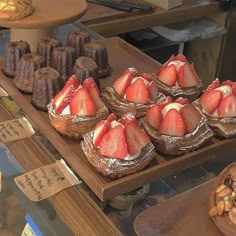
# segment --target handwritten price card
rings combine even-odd
[[[30,137],[34,134],[34,131],[27,119],[23,118],[18,118],[20,119],[15,119],[3,122],[0,122],[0,142],[2,142],[4,143],[17,140]]]
[[[71,186],[76,185],[82,183],[77,178],[67,166],[63,160],[58,160],[56,163],[41,167],[37,169],[33,170],[15,178],[14,180],[17,185],[26,195],[29,199],[36,202],[42,200],[51,196]]]

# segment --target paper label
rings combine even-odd
[[[23,232],[22,232],[21,236],[37,236],[32,229],[28,223],[27,223],[24,228]]]
[[[23,118],[18,118],[20,119],[16,119],[3,122],[0,122],[0,142],[2,142],[4,143],[17,140],[30,137],[34,134],[34,131],[27,119]]]
[[[17,185],[26,195],[29,199],[36,202],[42,200],[51,196],[71,186],[76,185],[82,183],[77,178],[67,166],[63,160],[59,160],[52,164],[45,166],[39,168],[26,173],[15,178],[14,180]]]
[[[1,87],[0,88],[0,97],[5,97],[9,96],[5,90]]]

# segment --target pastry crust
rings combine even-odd
[[[0,3],[0,19],[5,20],[16,20],[24,18],[32,14],[34,10],[34,9],[32,6],[32,0],[1,0]]]

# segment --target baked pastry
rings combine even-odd
[[[51,62],[51,67],[58,71],[62,78],[65,84],[68,79],[69,79],[73,72],[73,68],[76,60],[76,50],[72,47],[67,46],[65,47],[60,47],[54,48],[52,55]]]
[[[98,74],[100,78],[108,76],[110,73],[110,68],[109,63],[107,50],[104,46],[97,42],[91,42],[84,45],[84,56],[88,57],[95,61],[98,67]]]
[[[45,58],[46,64],[48,66],[50,65],[52,53],[54,49],[55,48],[61,46],[61,42],[56,38],[50,37],[46,37],[48,38],[43,38],[39,40],[37,49],[37,53],[41,55]]]
[[[34,10],[34,9],[32,6],[32,0],[1,0],[0,3],[0,19],[7,20],[18,20],[26,17],[32,14]]]
[[[85,44],[90,42],[91,41],[90,36],[88,32],[77,30],[75,30],[68,33],[67,38],[66,45],[69,46],[74,47],[76,49],[77,57],[80,57],[84,55],[84,46]]]
[[[48,106],[48,110],[50,121],[52,125],[58,132],[67,137],[77,139],[81,138],[83,134],[88,132],[94,129],[97,122],[108,117],[109,113],[107,108],[103,102],[101,98],[100,92],[96,84],[92,78],[87,78],[81,85],[78,78],[74,74],[67,82],[63,88],[52,100]]]
[[[91,77],[92,77],[98,86],[99,88],[100,86],[98,75],[98,68],[96,63],[91,59],[87,57],[81,56],[83,57],[79,57],[76,61],[73,70],[73,72],[82,83],[86,78]]]
[[[140,120],[145,130],[150,137],[154,144],[156,144],[156,151],[169,155],[179,155],[187,153],[196,149],[201,146],[214,135],[212,130],[208,127],[206,119],[201,114],[194,106],[190,104],[186,98],[178,98],[173,102],[171,97],[167,97],[163,102],[152,105],[148,110],[145,117]]]
[[[204,115],[207,118],[208,124],[215,133],[216,135],[221,136],[228,138],[232,137],[236,135],[236,83],[229,80],[225,81],[221,83],[217,78],[210,84],[206,90],[199,99],[194,102],[194,104]]]
[[[187,98],[191,102],[198,98],[203,90],[203,85],[201,81],[198,77],[195,71],[193,64],[190,64],[184,55],[180,54],[176,56],[172,55],[169,60],[165,63],[157,73],[153,75],[154,78],[158,85],[160,91],[167,95],[174,97],[174,98],[183,97]]]
[[[120,119],[118,121],[115,115],[111,114],[108,118],[97,123],[95,130],[88,133],[83,136],[84,140],[81,143],[82,148],[90,164],[96,168],[96,170],[105,176],[111,178],[117,178],[137,172],[145,167],[155,156],[154,148],[147,134],[140,128],[136,119],[132,114],[128,114]]]
[[[14,77],[16,72],[17,66],[18,63],[23,55],[31,52],[30,47],[30,46],[26,41],[18,40],[20,41],[9,42],[6,47],[5,49],[4,58],[4,66],[3,71],[6,76],[10,77]]]
[[[33,90],[33,81],[34,77],[33,76],[34,72],[40,68],[45,67],[46,65],[44,58],[40,55],[35,53],[29,53],[22,56],[17,66],[17,71],[13,81],[14,85],[22,92],[32,94]]]
[[[62,89],[63,85],[63,81],[60,76],[58,72],[54,69],[50,67],[44,67],[34,72],[34,76],[33,81],[34,79],[33,88],[33,94],[31,98],[31,102],[34,107],[39,110],[43,111],[47,111],[47,106],[56,94]]]
[[[121,116],[127,113],[132,113],[137,117],[141,117],[145,115],[147,110],[150,106],[156,102],[162,101],[166,96],[158,91],[158,87],[155,81],[152,81],[150,75],[144,73],[139,76],[137,70],[134,68],[128,68],[120,77],[116,79],[111,87],[107,87],[103,90],[102,95],[103,99],[106,104],[111,110],[114,113],[119,116]]]

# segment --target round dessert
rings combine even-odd
[[[46,64],[44,59],[41,55],[34,53],[29,53],[22,56],[17,66],[17,71],[13,81],[14,85],[22,92],[31,94],[33,91],[33,78],[34,72],[40,68],[45,67]]]
[[[50,121],[52,125],[59,133],[70,138],[77,139],[81,138],[83,134],[87,133],[94,129],[97,122],[108,117],[109,113],[107,108],[101,99],[101,95],[99,90],[96,84],[92,78],[87,78],[81,85],[78,78],[74,74],[67,82],[63,88],[52,100],[48,106],[48,110]]]
[[[7,20],[17,20],[22,19],[32,14],[34,10],[34,9],[32,6],[32,0],[1,0],[0,3],[0,19]]]
[[[51,67],[58,71],[62,78],[65,84],[68,79],[69,79],[73,72],[73,68],[76,60],[76,50],[72,47],[67,46],[65,47],[60,47],[54,48],[52,55],[51,62]]]
[[[98,68],[96,63],[91,59],[87,57],[82,56],[77,59],[74,67],[73,72],[79,79],[82,83],[86,78],[91,77],[92,77],[96,83],[99,88],[100,88],[100,85],[98,75]]]
[[[236,135],[236,83],[229,80],[225,81],[221,83],[217,78],[210,84],[206,90],[199,99],[194,102],[194,104],[204,115],[207,119],[208,124],[215,133],[215,134],[219,136],[228,138],[232,137]]]
[[[3,71],[6,76],[10,77],[14,77],[16,73],[17,65],[23,55],[31,52],[30,47],[30,45],[25,41],[19,40],[21,41],[16,41],[8,43],[5,49],[4,58],[4,66]]]
[[[234,162],[228,166],[219,174],[217,178],[214,182],[213,190],[210,195],[209,207],[210,209],[208,213],[211,218],[217,227],[224,235],[229,236],[236,235],[236,163]]]
[[[68,34],[66,44],[68,46],[74,47],[76,49],[77,57],[80,57],[84,55],[84,46],[85,44],[90,42],[91,41],[90,36],[88,32],[81,31],[79,30],[74,30],[76,31],[72,31]]]
[[[106,104],[116,115],[121,116],[129,112],[135,115],[135,117],[141,117],[145,115],[147,110],[150,106],[156,102],[159,102],[165,99],[165,95],[159,92],[156,82],[151,80],[150,75],[144,73],[139,76],[137,70],[134,68],[128,68],[120,77],[115,80],[112,87],[106,87],[102,93],[103,100]]]
[[[82,148],[90,164],[96,168],[96,170],[105,176],[111,178],[119,178],[142,170],[155,156],[154,148],[147,134],[140,128],[136,119],[132,114],[126,114],[119,121],[113,113],[108,118],[97,123],[95,129],[83,136],[84,140],[81,143]]]
[[[33,94],[31,98],[31,102],[34,107],[39,110],[43,111],[47,111],[47,106],[56,94],[62,89],[63,85],[63,81],[60,76],[58,72],[54,69],[50,67],[45,67],[40,69],[39,69],[34,73]]]
[[[41,55],[45,58],[46,64],[48,66],[50,65],[52,53],[54,49],[55,48],[61,46],[61,42],[58,39],[50,37],[48,37],[39,40],[37,49],[37,53]]]
[[[98,72],[99,78],[105,77],[109,75],[110,73],[110,68],[109,64],[108,57],[107,49],[102,45],[97,42],[92,42],[84,45],[84,56],[88,57],[95,61],[98,67]]]
[[[182,97],[186,98],[191,102],[198,98],[203,90],[203,85],[201,81],[198,77],[195,71],[193,64],[190,64],[184,55],[180,54],[176,56],[172,55],[169,60],[165,63],[157,73],[152,75],[154,79],[158,84],[159,90],[165,94],[175,98]]]
[[[156,151],[169,155],[179,155],[187,153],[196,149],[201,146],[214,135],[212,130],[207,126],[207,121],[195,107],[189,103],[189,101],[185,98],[179,98],[174,101],[173,102],[171,97],[167,97],[163,102],[152,105],[148,110],[145,117],[141,119],[141,124],[143,125],[144,129],[151,138],[151,139],[156,146]]]

